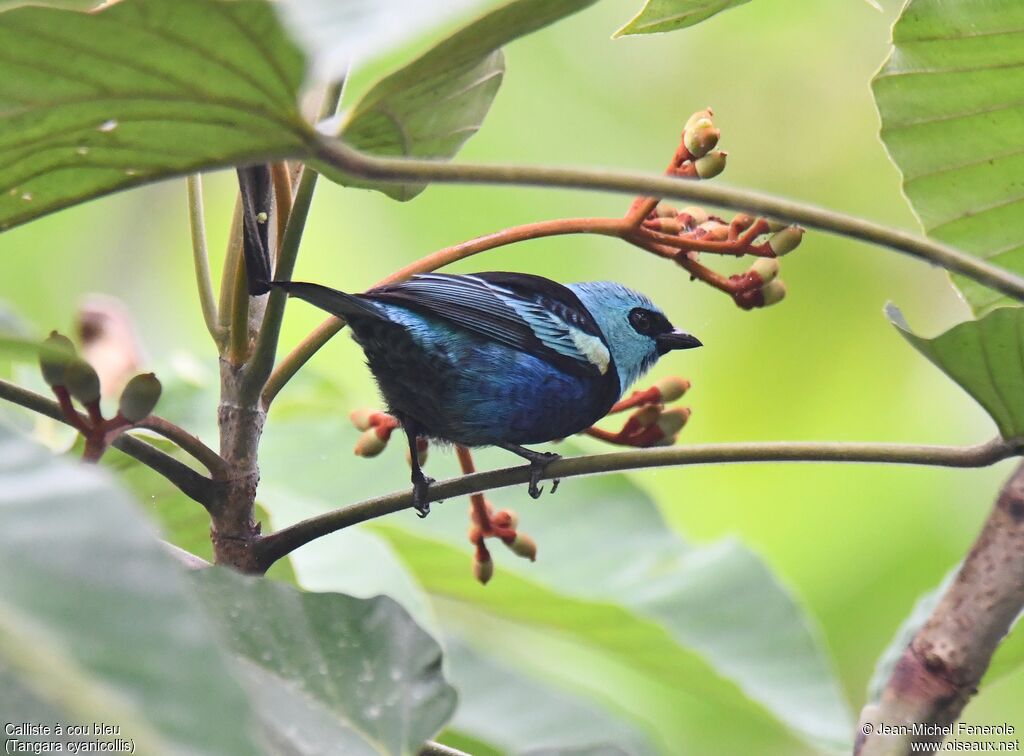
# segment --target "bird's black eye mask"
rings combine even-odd
[[[628,315],[628,320],[635,331],[640,334],[653,337],[673,331],[673,327],[663,314],[642,308],[633,308]]]

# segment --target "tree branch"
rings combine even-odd
[[[196,436],[177,425],[159,416],[151,415],[134,424],[134,427],[148,429],[170,440],[205,466],[215,479],[227,477],[228,472],[227,464],[224,459],[216,452],[205,444]]]
[[[318,135],[311,145],[317,159],[338,170],[366,179],[391,182],[406,181],[471,184],[501,184],[599,190],[692,201],[759,214],[883,246],[956,272],[1019,300],[1024,300],[1024,278],[943,244],[830,210],[754,192],[676,178],[605,170],[507,165],[474,165],[425,160],[397,159],[372,156],[355,150],[336,139]]]
[[[142,440],[121,434],[111,445],[165,477],[186,495],[209,509],[215,500],[216,483],[178,460]],[[65,416],[58,403],[43,396],[0,379],[0,398],[71,426],[71,421]]]
[[[958,467],[984,467],[1024,452],[1021,443],[997,438],[983,444],[965,447],[861,443],[786,442],[718,444],[662,447],[559,459],[545,467],[543,479],[553,479],[654,467],[728,463],[800,461],[860,462]],[[307,519],[263,538],[255,547],[257,562],[264,571],[277,560],[312,540],[355,524],[409,508],[412,504],[412,491],[404,491],[369,500]],[[527,465],[478,473],[431,484],[427,499],[432,502],[487,490],[529,482],[531,467]]]
[[[970,698],[974,695],[997,647],[1024,608],[1024,465],[1020,465],[1005,484],[972,549],[924,626],[919,630],[898,661],[878,703],[866,706],[862,712],[855,751],[858,756],[885,756],[910,753],[911,743],[941,744],[947,728],[958,719]],[[935,725],[933,735],[913,734],[914,725]]]

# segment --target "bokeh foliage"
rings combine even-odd
[[[406,516],[324,539],[294,554],[296,579],[310,590],[393,594],[427,628],[462,652],[451,665],[474,702],[487,701],[509,688],[604,718],[599,740],[665,752],[792,753],[835,741],[845,715],[843,698],[860,705],[875,661],[918,595],[935,585],[965,550],[1006,468],[978,471],[759,466],[742,468],[662,470],[594,481],[568,481],[558,496],[532,504],[521,491],[495,492],[495,502],[519,509],[524,530],[542,537],[538,564],[515,564],[502,552],[495,581],[485,590],[470,581],[468,553],[461,542],[460,502],[448,502],[424,528]],[[464,159],[597,164],[654,169],[666,162],[687,113],[712,103],[732,155],[727,180],[807,199],[912,228],[894,173],[877,141],[874,106],[864,84],[885,54],[888,18],[850,0],[806,2],[752,3],[681,34],[610,41],[624,11],[609,2],[506,49],[509,70],[484,128],[463,150]],[[460,264],[458,270],[511,267],[566,280],[614,278],[643,289],[709,347],[658,367],[661,374],[683,372],[694,381],[694,417],[683,440],[848,438],[959,443],[991,435],[992,422],[904,344],[880,313],[882,302],[893,298],[934,331],[964,317],[941,272],[816,234],[782,265],[792,295],[778,308],[745,314],[661,262],[611,241],[584,238],[540,241]],[[28,320],[46,327],[66,323],[80,293],[98,288],[128,301],[158,369],[185,364],[211,386],[213,366],[190,280],[182,189],[176,182],[118,196],[17,229],[0,239],[9,281],[30,282],[1,292]],[[410,205],[324,184],[318,196],[296,276],[358,290],[427,251],[514,223],[565,215],[616,214],[625,209],[622,199],[507,189],[432,188]],[[790,628],[791,638],[763,648],[765,660],[800,638],[828,708],[800,723],[801,706],[786,705],[787,689],[755,691],[691,637],[654,647],[687,660],[659,668],[627,652],[650,636],[632,635],[609,645],[604,635],[637,626],[613,614],[644,603],[642,575],[649,541],[627,548],[616,542],[646,519],[660,546],[685,563],[734,547],[755,570],[740,575],[737,592],[763,574],[765,590],[748,601],[724,589],[720,609],[735,598],[738,648],[763,629]],[[347,408],[376,401],[356,347],[341,338],[317,357],[311,376],[283,393],[268,426],[262,499],[275,525],[407,484],[399,453],[369,463],[348,456],[356,432],[343,421]],[[457,713],[450,741],[501,752],[562,737],[520,710],[521,739],[486,726],[488,708]],[[1024,689],[1020,673],[1008,673],[967,710],[970,722],[1024,725],[1016,702]],[[373,82],[433,46],[436,33],[354,70],[344,104],[374,101]],[[208,182],[212,236],[220,247],[234,194],[229,175]],[[167,136],[218,164],[238,158],[237,142]],[[774,590],[791,622],[761,626],[748,616]],[[284,341],[293,344],[318,319],[314,312],[292,307]],[[293,142],[260,142],[245,154],[298,150],[305,127],[291,119]],[[15,214],[47,196],[48,187],[23,189],[3,199]],[[295,68],[280,107],[294,120],[300,78]],[[113,117],[90,123],[90,140],[127,132],[97,130]],[[118,181],[135,183],[135,165],[117,164]],[[212,442],[212,403],[202,425],[192,427]],[[435,452],[430,469],[452,471],[451,462]],[[265,13],[259,3],[238,3],[238,12]],[[291,456],[307,444],[302,475]],[[179,171],[196,163],[181,161],[157,169]],[[673,619],[655,615],[662,637]],[[247,101],[231,117],[244,117],[255,106]],[[80,86],[59,77],[46,86]],[[593,559],[619,553],[612,566]],[[495,657],[516,667],[494,670]],[[322,420],[336,406],[337,422]]]

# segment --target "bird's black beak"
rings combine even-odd
[[[687,333],[677,330],[661,334],[655,337],[656,344],[659,355],[663,355],[672,350],[689,349],[702,346],[702,342],[695,337]]]

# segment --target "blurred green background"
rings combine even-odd
[[[684,32],[611,41],[609,34],[634,13],[640,2],[608,1],[509,47],[505,83],[480,133],[468,143],[458,160],[609,166],[657,171],[669,160],[686,117],[696,109],[712,105],[731,163],[719,181],[802,199],[903,228],[918,231],[881,144],[868,81],[885,56],[895,2],[880,13],[861,0],[758,0]],[[743,313],[723,295],[687,278],[681,270],[614,240],[577,237],[531,242],[464,262],[452,270],[508,269],[534,272],[564,281],[612,278],[647,292],[677,324],[700,336],[707,347],[662,360],[656,375],[682,374],[694,382],[686,402],[695,410],[680,442],[789,439],[892,441],[968,444],[992,437],[996,428],[979,407],[907,345],[881,314],[885,301],[898,303],[917,330],[929,336],[969,316],[942,272],[893,253],[811,232],[781,267],[790,296],[775,308]],[[967,550],[1010,467],[1008,462],[982,471],[842,465],[746,465],[637,472],[632,478],[653,495],[672,525],[696,543],[734,533],[770,562],[821,623],[849,698],[858,709],[875,662],[918,595],[934,586]],[[90,203],[2,235],[6,282],[0,294],[39,328],[67,327],[84,292],[105,292],[122,298],[136,316],[148,355],[158,364],[172,352],[189,352],[213,367],[215,358],[202,325],[192,278],[183,181],[174,181]],[[629,198],[527,189],[434,187],[409,204],[321,182],[295,276],[350,290],[364,289],[394,269],[437,248],[514,224],[563,216],[621,214]],[[357,346],[343,336],[325,348],[313,363],[365,406],[377,399]],[[1024,726],[1024,675],[1016,673],[984,689],[966,713],[970,722]],[[218,174],[207,181],[207,213],[215,266],[222,254],[234,189],[232,174]],[[321,319],[310,307],[290,307],[282,343],[292,345]],[[357,71],[349,84],[353,97],[408,52]],[[403,486],[408,470],[396,463],[380,482],[382,492]],[[337,441],[346,454],[357,431]],[[765,748],[798,748],[792,741]]]

